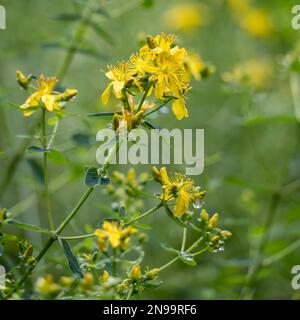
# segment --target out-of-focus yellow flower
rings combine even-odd
[[[251,9],[251,5],[250,0],[228,0],[228,4],[229,6],[232,10],[237,16],[247,13],[247,11]]]
[[[165,202],[175,199],[175,205],[173,211],[174,216],[179,217],[186,213],[188,209],[191,202],[199,201],[205,196],[206,192],[204,191],[200,191],[199,188],[194,186],[194,182],[190,179],[180,173],[176,173],[173,179],[169,178],[166,168],[162,167],[159,171],[160,180],[163,190],[163,192],[161,196],[161,200]],[[157,169],[152,171],[157,172]]]
[[[62,276],[61,278],[60,276],[59,283],[63,286],[67,287],[69,286],[73,283],[73,279],[72,277]]]
[[[260,60],[252,59],[234,67],[234,68],[231,72],[227,72],[223,73],[222,78],[225,82],[236,85],[240,85],[243,84],[252,86],[256,90],[261,90],[267,87],[271,77],[272,77],[273,71],[271,63],[265,60]]]
[[[109,274],[105,269],[101,277],[101,281],[102,283],[106,283],[108,281],[109,277]]]
[[[131,270],[130,275],[130,279],[134,281],[136,281],[140,279],[141,277],[141,269],[140,265],[134,265]]]
[[[229,7],[231,8],[235,17],[240,26],[250,34],[255,37],[267,38],[267,37],[271,36],[274,30],[272,22],[270,18],[266,12],[262,9],[256,8],[251,4],[251,1],[247,0],[228,0]]]
[[[273,34],[273,26],[267,13],[262,10],[258,9],[251,9],[241,20],[241,26],[250,34],[257,37],[266,38]]]
[[[53,276],[49,274],[44,277],[40,277],[37,281],[35,287],[41,294],[48,295],[57,294],[60,290],[60,286],[54,282]]]
[[[166,26],[172,29],[177,30],[181,30],[185,31],[194,29],[202,26],[206,24],[208,20],[208,8],[204,5],[189,3],[184,4],[180,4],[175,6],[170,9],[165,13],[164,18]]]
[[[82,280],[82,284],[85,289],[91,289],[93,287],[94,283],[94,277],[92,273],[90,272],[86,272],[88,273],[85,273],[83,278]]]
[[[65,102],[68,101],[77,95],[78,91],[74,89],[67,89],[64,93],[55,92],[54,90],[55,86],[58,81],[57,78],[53,77],[47,78],[43,75],[40,75],[38,82],[38,86],[33,94],[30,95],[30,96],[20,108],[23,112],[24,116],[29,116],[33,113],[39,108],[43,108],[50,112],[54,112],[61,113]]]
[[[107,244],[106,239],[110,243],[111,247],[115,249],[117,248],[126,249],[130,240],[130,236],[137,232],[137,230],[131,226],[124,228],[121,226],[116,222],[114,222],[104,221],[102,229],[97,229],[95,232],[96,237],[97,235],[98,240],[98,244],[101,251],[106,251],[107,249]]]

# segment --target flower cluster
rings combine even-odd
[[[186,97],[186,93],[190,88],[188,80],[190,74],[194,75],[196,79],[201,79],[200,73],[204,74],[208,69],[201,60],[193,55],[189,56],[185,48],[181,48],[175,44],[175,37],[172,35],[161,34],[154,37],[147,36],[146,43],[138,52],[132,55],[128,61],[122,62],[115,66],[108,66],[109,70],[105,76],[111,81],[102,94],[102,101],[104,105],[109,102],[111,90],[117,99],[127,102],[126,111],[120,116],[115,117],[116,128],[119,128],[120,117],[131,126],[140,122],[144,112],[141,104],[135,108],[134,103],[129,103],[127,98],[129,94],[131,98],[138,92],[142,93],[146,99],[152,95],[161,101],[173,100],[172,105],[172,110],[178,120],[188,117],[188,111],[185,103]]]

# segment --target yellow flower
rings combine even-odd
[[[269,83],[272,76],[273,70],[272,66],[270,62],[266,60],[259,60],[254,59],[243,62],[239,65],[235,66],[233,70],[230,72],[223,73],[222,77],[224,81],[235,85],[240,84],[244,84],[252,86],[255,90],[261,90],[267,87]]]
[[[104,221],[102,229],[97,229],[95,232],[96,237],[97,235],[98,240],[98,244],[101,251],[106,251],[107,249],[107,243],[106,241],[107,239],[113,249],[119,248],[124,249],[127,247],[130,240],[130,236],[138,231],[134,228],[130,226],[125,228],[122,228],[118,223],[114,221],[110,222],[108,221]]]
[[[162,167],[159,172],[161,184],[162,184],[163,192],[161,196],[161,200],[165,202],[175,199],[175,205],[173,211],[174,217],[180,217],[186,213],[189,207],[190,202],[198,201],[204,197],[206,193],[205,191],[199,191],[199,188],[194,186],[194,182],[182,174],[178,173],[175,173],[174,179],[170,179],[167,172],[166,168]]]
[[[233,12],[236,19],[240,26],[244,29],[250,34],[255,37],[267,38],[272,34],[274,30],[273,25],[268,15],[264,10],[253,7],[249,0],[228,0],[228,3]]]
[[[45,295],[49,295],[56,294],[59,292],[60,288],[60,286],[54,282],[53,276],[49,274],[44,277],[42,277],[38,278],[38,279],[35,286],[37,290],[41,293]]]
[[[130,279],[134,281],[136,281],[140,279],[141,277],[141,269],[140,265],[134,265],[131,270],[130,275]]]
[[[87,272],[84,276],[82,280],[82,284],[85,289],[89,289],[93,287],[94,283],[94,277],[92,273],[91,272]]]
[[[115,66],[111,65],[112,66],[108,66],[109,70],[105,75],[111,82],[107,87],[102,94],[101,99],[102,97],[102,103],[105,105],[109,102],[111,89],[113,89],[113,92],[116,97],[116,98],[121,99],[122,97],[122,91],[130,80],[134,81],[133,74],[134,70],[130,64],[126,62],[122,62]]]
[[[47,78],[43,75],[40,75],[38,82],[38,86],[35,92],[32,94],[30,96],[20,108],[23,112],[24,116],[29,116],[33,113],[39,108],[43,108],[50,112],[58,112],[58,113],[62,112],[64,102],[68,101],[76,95],[77,95],[78,91],[74,89],[68,89],[62,93],[55,92],[54,88],[58,80],[54,77]]]
[[[109,277],[109,274],[105,269],[101,277],[101,281],[102,283],[106,283],[108,281]]]
[[[262,10],[258,9],[251,9],[241,20],[241,26],[249,33],[254,36],[264,38],[269,37],[273,32],[273,27],[272,23],[269,18],[268,14]]]
[[[177,5],[170,9],[165,13],[164,17],[167,27],[177,30],[181,30],[185,31],[194,29],[202,26],[207,23],[208,11],[207,7],[203,5],[196,4],[190,3],[185,4],[181,4]]]
[[[102,101],[105,105],[109,100],[111,90],[113,90],[115,97],[124,101],[124,88],[128,97],[128,102],[122,111],[122,116],[118,115],[113,117],[113,128],[117,131],[121,125],[121,120],[126,123],[129,130],[140,123],[143,116],[143,111],[153,108],[153,104],[145,103],[145,95],[143,99],[144,104],[135,110],[133,98],[133,92],[137,90],[147,96],[151,96],[154,92],[155,97],[160,100],[173,99],[172,110],[178,120],[188,116],[188,112],[185,104],[185,94],[190,87],[188,82],[189,78],[187,74],[192,74],[196,79],[200,79],[201,73],[207,70],[200,58],[193,55],[187,58],[187,51],[175,45],[175,36],[162,33],[154,37],[147,35],[146,44],[139,51],[131,56],[128,62],[121,63],[116,66],[110,66],[110,71],[105,75],[112,81],[102,94]]]

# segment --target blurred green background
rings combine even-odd
[[[110,0],[79,1],[65,0],[27,0],[1,0],[7,11],[7,30],[0,30],[0,169],[1,197],[0,206],[10,209],[20,220],[36,224],[47,224],[42,211],[42,201],[38,159],[26,154],[22,157],[23,151],[31,142],[26,137],[36,117],[25,118],[10,104],[22,104],[26,96],[15,83],[15,72],[18,68],[25,73],[55,75],[62,79],[61,86],[79,89],[78,98],[68,106],[68,112],[74,113],[61,121],[54,146],[65,155],[65,165],[51,164],[50,174],[53,191],[55,221],[60,221],[74,205],[84,189],[83,180],[85,165],[96,165],[95,156],[96,146],[93,142],[97,131],[107,125],[107,121],[89,119],[87,114],[114,110],[112,105],[105,107],[100,102],[101,93],[108,83],[102,71],[109,64],[128,59],[131,53],[137,50],[144,35],[173,32],[177,35],[179,44],[200,54],[203,59],[216,66],[216,72],[209,80],[198,82],[192,81],[192,89],[187,100],[190,117],[178,122],[173,115],[161,114],[152,120],[158,127],[205,128],[205,151],[206,163],[204,173],[195,179],[208,193],[204,203],[209,212],[219,212],[221,226],[232,231],[233,235],[222,253],[202,255],[196,268],[177,263],[160,276],[165,284],[158,289],[144,293],[142,298],[189,299],[235,299],[242,298],[267,299],[296,299],[300,294],[291,287],[291,267],[300,263],[300,211],[299,180],[300,176],[299,123],[295,110],[299,110],[300,85],[297,66],[293,69],[287,66],[286,55],[296,49],[299,32],[291,28],[291,10],[295,0],[251,1],[250,5],[264,13],[269,25],[258,15],[248,21],[242,8],[234,6],[235,1],[215,0],[206,1]],[[160,246],[161,241],[178,246],[180,242],[179,227],[166,219],[166,215],[155,215],[146,221],[154,227],[147,232],[149,237],[143,266],[159,266],[171,258]],[[82,233],[82,224],[96,224],[103,213],[102,208],[110,204],[99,188],[84,206],[75,222],[69,228],[68,232]],[[250,80],[230,86],[223,81],[222,74],[249,60],[262,62],[258,69],[250,68],[250,72],[263,73],[266,65],[270,66],[258,89]],[[194,25],[188,16],[184,18],[184,10],[175,6],[187,3],[198,6],[199,14]],[[92,16],[93,24],[86,25],[77,18],[89,5],[96,9]],[[16,244],[12,243],[0,263],[9,266],[16,258]],[[48,270],[46,262],[39,267],[33,278],[45,272],[61,273],[61,265],[55,270]],[[25,236],[39,247],[43,240],[39,235],[29,233]],[[140,166],[137,171],[148,171],[151,166]],[[146,206],[151,208],[151,201],[146,199]],[[265,32],[256,31],[257,22],[259,30],[266,28]],[[257,267],[255,277],[250,272]],[[9,172],[14,172],[12,179]]]

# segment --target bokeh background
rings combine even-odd
[[[203,174],[195,179],[208,193],[204,203],[209,212],[219,212],[221,225],[234,233],[222,253],[202,255],[196,268],[177,263],[160,276],[164,283],[159,289],[143,293],[142,298],[189,299],[296,299],[300,294],[291,287],[291,268],[300,262],[300,183],[299,116],[300,86],[297,44],[300,32],[291,28],[291,9],[295,2],[290,0],[254,1],[209,0],[205,1],[111,0],[26,0],[1,0],[7,11],[7,30],[0,30],[0,207],[8,208],[20,220],[35,224],[47,224],[43,210],[40,159],[24,153],[25,148],[32,143],[27,136],[32,130],[35,117],[25,118],[13,105],[23,103],[26,96],[15,83],[15,72],[18,68],[25,73],[55,75],[62,79],[61,86],[77,88],[80,93],[77,99],[68,106],[69,115],[61,122],[54,146],[64,154],[64,160],[52,163],[50,173],[55,219],[60,221],[74,205],[84,189],[83,178],[85,165],[95,165],[96,146],[94,142],[96,132],[107,125],[107,121],[90,119],[87,114],[114,110],[113,103],[105,108],[100,101],[100,94],[107,84],[104,73],[108,64],[127,59],[139,46],[145,35],[171,32],[177,35],[179,44],[200,54],[203,59],[216,67],[216,73],[206,81],[192,81],[193,90],[189,93],[188,106],[190,117],[178,122],[172,114],[162,113],[152,120],[158,127],[205,128],[205,169]],[[161,249],[160,242],[167,242],[178,247],[180,227],[167,220],[165,215],[156,215],[147,221],[151,226],[143,266],[159,266],[170,259],[169,254]],[[109,213],[111,204],[99,189],[84,206],[75,222],[69,228],[68,232],[82,233],[82,226],[87,224],[95,225],[103,214]],[[8,267],[14,265],[18,246],[12,241],[0,262]],[[39,275],[49,272],[59,275],[63,271],[60,265],[50,271],[46,261],[35,271],[33,282]],[[24,235],[38,247],[42,245],[42,236],[22,231],[19,235]],[[79,18],[89,7],[93,8],[92,23],[87,24]],[[140,172],[149,170],[150,165],[135,168]],[[151,200],[146,199],[145,207],[151,207]],[[189,234],[190,242],[195,235]]]

